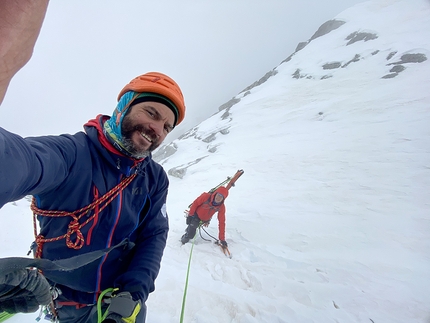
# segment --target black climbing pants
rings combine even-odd
[[[186,227],[184,238],[183,240],[187,240],[188,241],[191,239],[193,239],[196,233],[196,231],[199,226],[201,220],[200,220],[196,214],[195,215],[189,216],[186,219],[186,224],[188,224],[187,229]]]

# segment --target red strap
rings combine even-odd
[[[91,305],[93,304],[83,304],[72,301],[55,301],[56,305],[60,305],[57,307],[66,306],[75,306],[77,310]]]

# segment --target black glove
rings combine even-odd
[[[142,307],[141,302],[137,301],[134,301],[130,293],[128,292],[121,292],[111,298],[110,304],[107,310],[108,313],[106,317],[101,323],[125,323],[123,322],[131,323],[136,323],[136,318],[140,311]]]
[[[20,269],[7,274],[0,277],[0,311],[4,311],[8,313],[16,313],[20,312],[25,313],[31,313],[37,311],[40,305],[47,305],[53,300],[50,291],[50,285],[42,274],[37,269]]]
[[[220,244],[223,248],[227,248],[228,246],[227,242],[223,240],[220,240]]]

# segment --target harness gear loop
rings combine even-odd
[[[30,207],[33,212],[33,225],[36,247],[35,258],[41,258],[44,243],[49,242],[58,241],[65,238],[67,247],[77,250],[81,249],[85,243],[85,239],[81,231],[81,229],[93,220],[97,215],[100,212],[105,208],[130,184],[137,175],[136,173],[128,177],[126,177],[118,184],[105,194],[88,205],[80,209],[73,212],[50,210],[42,210],[36,206],[36,200],[33,196],[32,202]],[[68,226],[67,232],[63,235],[52,238],[46,238],[42,235],[37,233],[37,215],[56,218],[70,216],[72,219]],[[88,214],[99,206],[98,212],[94,212],[94,214],[82,223],[78,222],[82,217]],[[72,234],[76,234],[75,241],[72,241]]]

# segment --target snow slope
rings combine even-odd
[[[430,181],[430,4],[427,0],[373,0],[354,6],[333,18],[344,23],[329,32],[310,41],[258,82],[239,94],[222,110],[161,149],[157,157],[170,176],[168,207],[171,229],[155,292],[149,297],[147,322],[179,322],[191,243],[181,246],[179,240],[185,228],[183,212],[194,199],[240,169],[245,171],[227,198],[227,239],[234,258],[226,258],[214,244],[197,237],[192,256],[184,322],[232,322],[237,323],[272,322],[372,322],[377,323],[430,322],[430,203],[428,197]],[[6,205],[1,211],[1,256],[25,255],[32,240],[31,216],[27,199]],[[33,322],[36,314],[15,316],[10,322]],[[215,218],[206,231],[217,237],[217,226]]]

